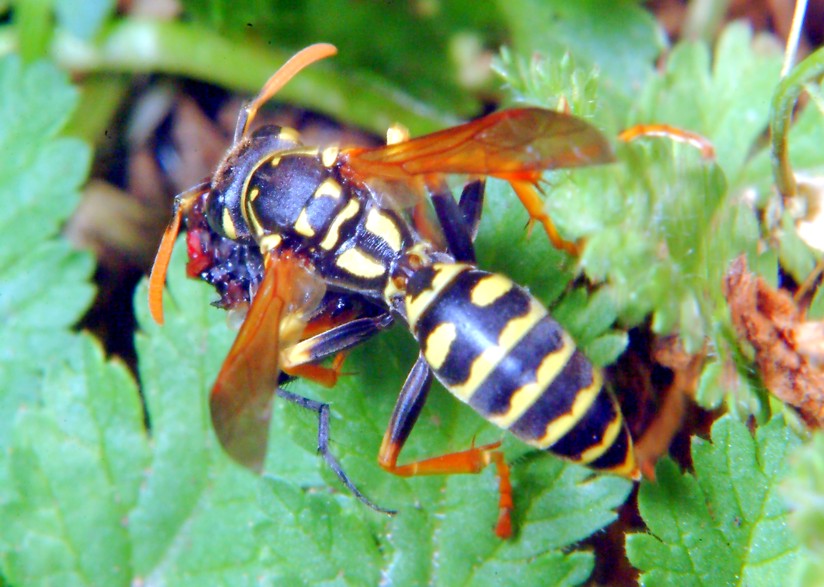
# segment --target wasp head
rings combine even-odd
[[[272,158],[277,152],[292,149],[300,145],[297,134],[294,130],[267,124],[242,138],[232,146],[212,177],[211,188],[206,201],[206,218],[211,228],[217,233],[230,239],[248,243],[253,240],[253,235],[243,211],[248,197],[249,180],[262,163]]]

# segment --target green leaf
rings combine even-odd
[[[755,262],[761,233],[756,212],[731,182],[739,178],[747,156],[766,125],[770,97],[780,64],[777,55],[756,53],[751,31],[739,24],[727,27],[712,56],[709,46],[699,43],[681,43],[674,48],[663,75],[650,75],[643,90],[635,99],[631,117],[638,121],[671,124],[706,134],[717,148],[717,160],[708,160],[693,146],[668,138],[645,137],[617,147],[617,165],[547,174],[547,210],[563,236],[586,241],[578,266],[592,282],[603,283],[598,295],[609,303],[612,316],[601,313],[578,296],[568,296],[555,313],[585,345],[605,332],[609,318],[631,328],[650,319],[655,334],[679,334],[687,352],[699,352],[708,337],[719,331],[714,324],[727,321],[726,304],[719,286],[731,260],[744,252]],[[602,70],[598,78],[575,65],[581,57],[576,53],[552,66],[534,58],[527,67],[522,60],[503,57],[499,68],[520,100],[547,105],[541,98],[566,96],[574,112],[588,115],[608,129],[617,123],[609,110],[619,103],[603,88],[608,82]],[[609,359],[621,348],[619,339],[614,348],[604,354]],[[626,107],[619,116],[617,124],[627,124]],[[597,3],[581,4],[581,12]]]
[[[91,584],[128,585],[132,576],[129,529],[124,523],[139,492],[147,462],[148,448],[139,396],[133,380],[123,365],[104,362],[100,347],[82,335],[72,346],[75,356],[50,368],[42,381],[40,401],[20,407],[14,421],[13,442],[9,457],[9,484],[3,492],[0,522],[4,528],[2,543],[4,571],[14,584]]]
[[[87,339],[70,334],[67,329],[78,320],[91,298],[91,258],[71,250],[65,242],[54,237],[78,201],[78,189],[89,167],[90,153],[85,144],[58,136],[77,100],[64,74],[44,62],[24,67],[17,58],[0,59],[0,81],[4,89],[0,99],[0,196],[5,211],[0,239],[0,318],[5,326],[0,349],[0,373],[3,383],[0,395],[0,478],[0,524],[4,529],[0,558],[4,576],[17,585],[44,582],[75,584],[86,571],[99,574],[103,582],[115,584],[128,571],[106,561],[117,560],[123,546],[122,505],[97,509],[95,504],[129,499],[135,492],[140,470],[108,460],[115,455],[134,456],[132,426],[109,400],[131,396],[137,426],[142,429],[142,416],[135,388],[122,366],[110,372],[100,367],[100,354]],[[99,395],[88,395],[90,379]]]
[[[89,165],[89,150],[84,144],[57,136],[75,103],[76,95],[64,76],[44,62],[24,68],[16,57],[0,60],[0,125],[0,196],[5,212],[0,223],[0,320],[5,328],[0,346],[0,371],[9,377],[0,408],[4,421],[10,421],[19,403],[36,397],[35,375],[43,372],[43,357],[58,360],[67,348],[67,334],[63,330],[76,322],[89,304],[93,291],[87,281],[92,269],[91,258],[70,249],[65,242],[51,240],[78,201],[78,191]],[[0,426],[0,447],[7,447],[9,430]]]
[[[18,58],[0,59],[0,84],[5,89],[0,95],[0,198],[5,212],[0,224],[0,317],[4,330],[0,350],[0,371],[4,376],[4,392],[0,397],[0,418],[10,423],[19,405],[37,398],[37,378],[44,372],[44,365],[62,358],[69,347],[66,329],[77,321],[90,302],[94,291],[87,281],[93,269],[89,256],[71,250],[65,242],[53,240],[58,228],[67,218],[79,199],[78,191],[89,165],[89,149],[79,141],[58,137],[76,101],[76,95],[63,74],[43,62],[23,68]],[[0,447],[7,449],[11,433],[9,428],[0,426]]]
[[[48,47],[54,33],[51,18],[51,8],[52,0],[16,0],[15,5],[15,10],[13,14],[15,25],[19,32],[20,44],[19,48],[20,54],[26,62],[31,62],[42,58],[47,54]]]
[[[819,288],[815,294],[809,308],[808,317],[812,320],[821,320],[824,316],[824,289]]]
[[[791,473],[783,488],[783,492],[791,506],[790,524],[804,547],[806,556],[798,568],[798,585],[809,587],[822,584],[824,579],[824,505],[824,434],[817,431],[807,443],[794,452],[791,459]]]
[[[4,155],[0,161],[0,200],[4,203],[5,213],[0,221],[0,267],[7,267],[32,249],[32,243],[41,243],[53,235],[77,205],[79,187],[85,179],[90,165],[90,150],[78,140],[56,137],[66,123],[77,99],[77,92],[67,84],[66,77],[50,65],[42,62],[23,69],[19,59],[9,57],[0,61],[0,84],[5,89],[0,96],[0,150]]]
[[[809,104],[793,120],[787,139],[789,147],[789,157],[793,170],[814,177],[824,172],[824,154],[820,148],[820,139],[824,124],[824,117],[819,109]],[[774,195],[772,190],[774,182],[772,162],[772,151],[768,148],[763,148],[747,163],[741,183],[758,187],[757,201],[761,207]]]
[[[798,283],[803,283],[815,268],[820,252],[815,252],[799,237],[792,220],[788,214],[784,214],[781,220],[782,229],[778,252],[781,265]]]
[[[629,535],[627,539],[627,552],[631,563],[642,572],[641,583],[648,585],[783,585],[799,556],[799,544],[787,526],[788,506],[780,495],[779,486],[788,474],[788,455],[800,442],[779,416],[758,429],[753,437],[745,426],[729,415],[714,423],[711,442],[694,437],[692,447],[695,475],[680,473],[674,463],[667,459],[658,464],[655,482],[643,482],[639,495],[639,509],[650,533]]]
[[[531,234],[526,229],[529,217],[506,182],[490,178],[487,183],[483,215],[475,245],[479,266],[487,270],[501,272],[518,283],[529,285],[532,293],[548,306],[556,302],[571,281],[574,275],[567,266],[568,262],[564,255],[552,247],[542,230],[536,228]]]
[[[367,585],[379,583],[383,558],[379,546],[364,519],[363,512],[355,508],[342,507],[340,501],[331,495],[308,494],[291,482],[273,478],[266,478],[262,487],[262,506],[269,520],[256,529],[256,539],[265,544],[278,545],[268,551],[266,564],[283,572],[282,580],[302,584],[322,584]]]
[[[790,198],[796,195],[798,185],[789,161],[787,135],[793,119],[793,113],[802,90],[806,90],[809,96],[822,113],[822,101],[819,85],[824,68],[824,49],[819,49],[808,56],[785,75],[774,91],[771,110],[770,139],[776,189],[783,198]]]
[[[256,480],[251,474],[232,465],[219,451],[213,437],[206,399],[208,391],[231,341],[221,312],[209,305],[211,294],[203,285],[182,279],[182,260],[185,250],[178,250],[168,288],[176,297],[167,302],[166,325],[161,329],[148,318],[145,288],[140,288],[136,295],[139,321],[151,336],[142,333],[136,339],[142,388],[152,429],[153,449],[150,459],[151,474],[146,477],[139,498],[128,520],[133,542],[133,563],[136,576],[161,578],[176,585],[223,581],[244,584],[258,569],[257,552],[260,547],[248,530],[262,520],[258,505]],[[174,300],[185,300],[184,304],[175,304]]]
[[[577,62],[588,68],[595,66],[600,70],[605,92],[612,98],[616,114],[629,105],[637,89],[653,73],[653,62],[665,44],[654,17],[631,1],[587,0],[579,2],[524,0],[498,2],[499,8],[506,18],[513,36],[514,50],[527,58],[538,51],[551,60],[559,60],[568,52],[573,54]]]
[[[623,352],[625,351],[629,342],[629,337],[627,333],[622,331],[609,331],[587,344],[583,344],[583,350],[585,354],[594,365],[602,367],[615,363]]]
[[[718,164],[733,185],[738,185],[740,171],[757,140],[767,127],[772,92],[777,82],[781,64],[781,55],[778,51],[756,50],[752,31],[744,24],[732,23],[722,33],[711,56],[709,47],[702,43],[679,43],[673,50],[663,75],[650,78],[649,83],[637,103],[634,118],[637,122],[665,123],[705,135],[714,145]]]

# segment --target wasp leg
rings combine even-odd
[[[393,322],[393,317],[388,312],[374,317],[360,318],[338,325],[298,343],[282,351],[281,360],[281,369],[291,375],[304,377],[328,387],[334,386],[340,373],[339,370],[344,356],[342,353],[390,326]],[[325,359],[337,355],[332,368],[328,368],[315,364]]]
[[[425,403],[432,381],[432,371],[423,357],[419,356],[409,373],[397,400],[385,434],[379,454],[379,462],[382,467],[394,473],[397,468],[397,458],[413,427]]]
[[[501,442],[489,444],[402,465],[397,464],[398,457],[422,409],[432,382],[431,368],[420,355],[406,380],[397,401],[380,449],[378,460],[381,467],[393,474],[405,477],[420,475],[449,474],[477,474],[490,464],[494,463],[499,480],[499,515],[495,531],[500,538],[508,538],[512,535],[511,514],[513,507],[512,489],[509,468],[502,453],[499,449]]]
[[[475,263],[472,228],[468,223],[463,211],[444,182],[439,181],[436,187],[428,186],[432,203],[445,238],[449,252],[459,262]]]
[[[577,243],[564,240],[558,232],[544,208],[544,203],[538,194],[538,190],[533,182],[506,178],[530,216],[530,223],[537,221],[541,223],[545,230],[549,239],[554,247],[575,256],[581,255],[581,245]]]
[[[395,511],[379,506],[367,498],[354,484],[349,478],[336,458],[329,450],[329,431],[330,427],[329,410],[329,404],[315,401],[287,391],[278,387],[275,394],[285,400],[316,413],[318,417],[318,453],[330,468],[353,495],[364,504],[374,510],[384,514],[395,515]]]
[[[470,237],[473,243],[477,235],[478,230],[483,207],[485,187],[485,179],[476,179],[466,184],[462,192],[459,202],[459,207],[463,215],[465,222],[469,229]]]

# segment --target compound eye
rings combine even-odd
[[[206,203],[206,219],[211,229],[220,235],[233,240],[237,240],[246,233],[239,207],[239,198],[234,198],[237,202],[227,201],[232,199],[228,197],[229,192],[224,192],[212,191],[207,198]]]

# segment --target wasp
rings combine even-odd
[[[346,486],[371,506],[328,453],[328,406],[292,395],[278,386],[284,377],[305,377],[325,385],[335,385],[343,353],[397,322],[407,326],[421,350],[399,394],[378,454],[379,466],[398,476],[478,472],[492,463],[499,477],[499,514],[495,533],[504,538],[511,535],[512,492],[509,471],[498,442],[402,465],[398,459],[426,400],[433,378],[491,422],[533,446],[598,470],[628,477],[637,477],[631,439],[617,403],[599,373],[537,299],[504,275],[482,271],[475,263],[474,241],[480,219],[487,176],[507,180],[535,223],[539,222],[557,247],[573,252],[577,245],[562,240],[544,211],[538,185],[544,170],[612,162],[610,143],[592,125],[569,115],[538,108],[509,109],[417,139],[400,136],[374,149],[303,146],[296,131],[271,125],[249,130],[258,109],[305,66],[336,53],[334,46],[318,43],[298,53],[270,78],[258,95],[239,112],[233,144],[211,179],[176,198],[175,213],[161,243],[150,280],[150,308],[156,320],[162,322],[162,291],[169,257],[183,218],[188,224],[190,269],[217,286],[224,306],[248,306],[245,318],[209,395],[214,431],[230,457],[251,468],[260,469],[267,445],[268,412],[276,395],[318,411],[320,451]],[[457,201],[445,183],[451,173],[469,177]]]

